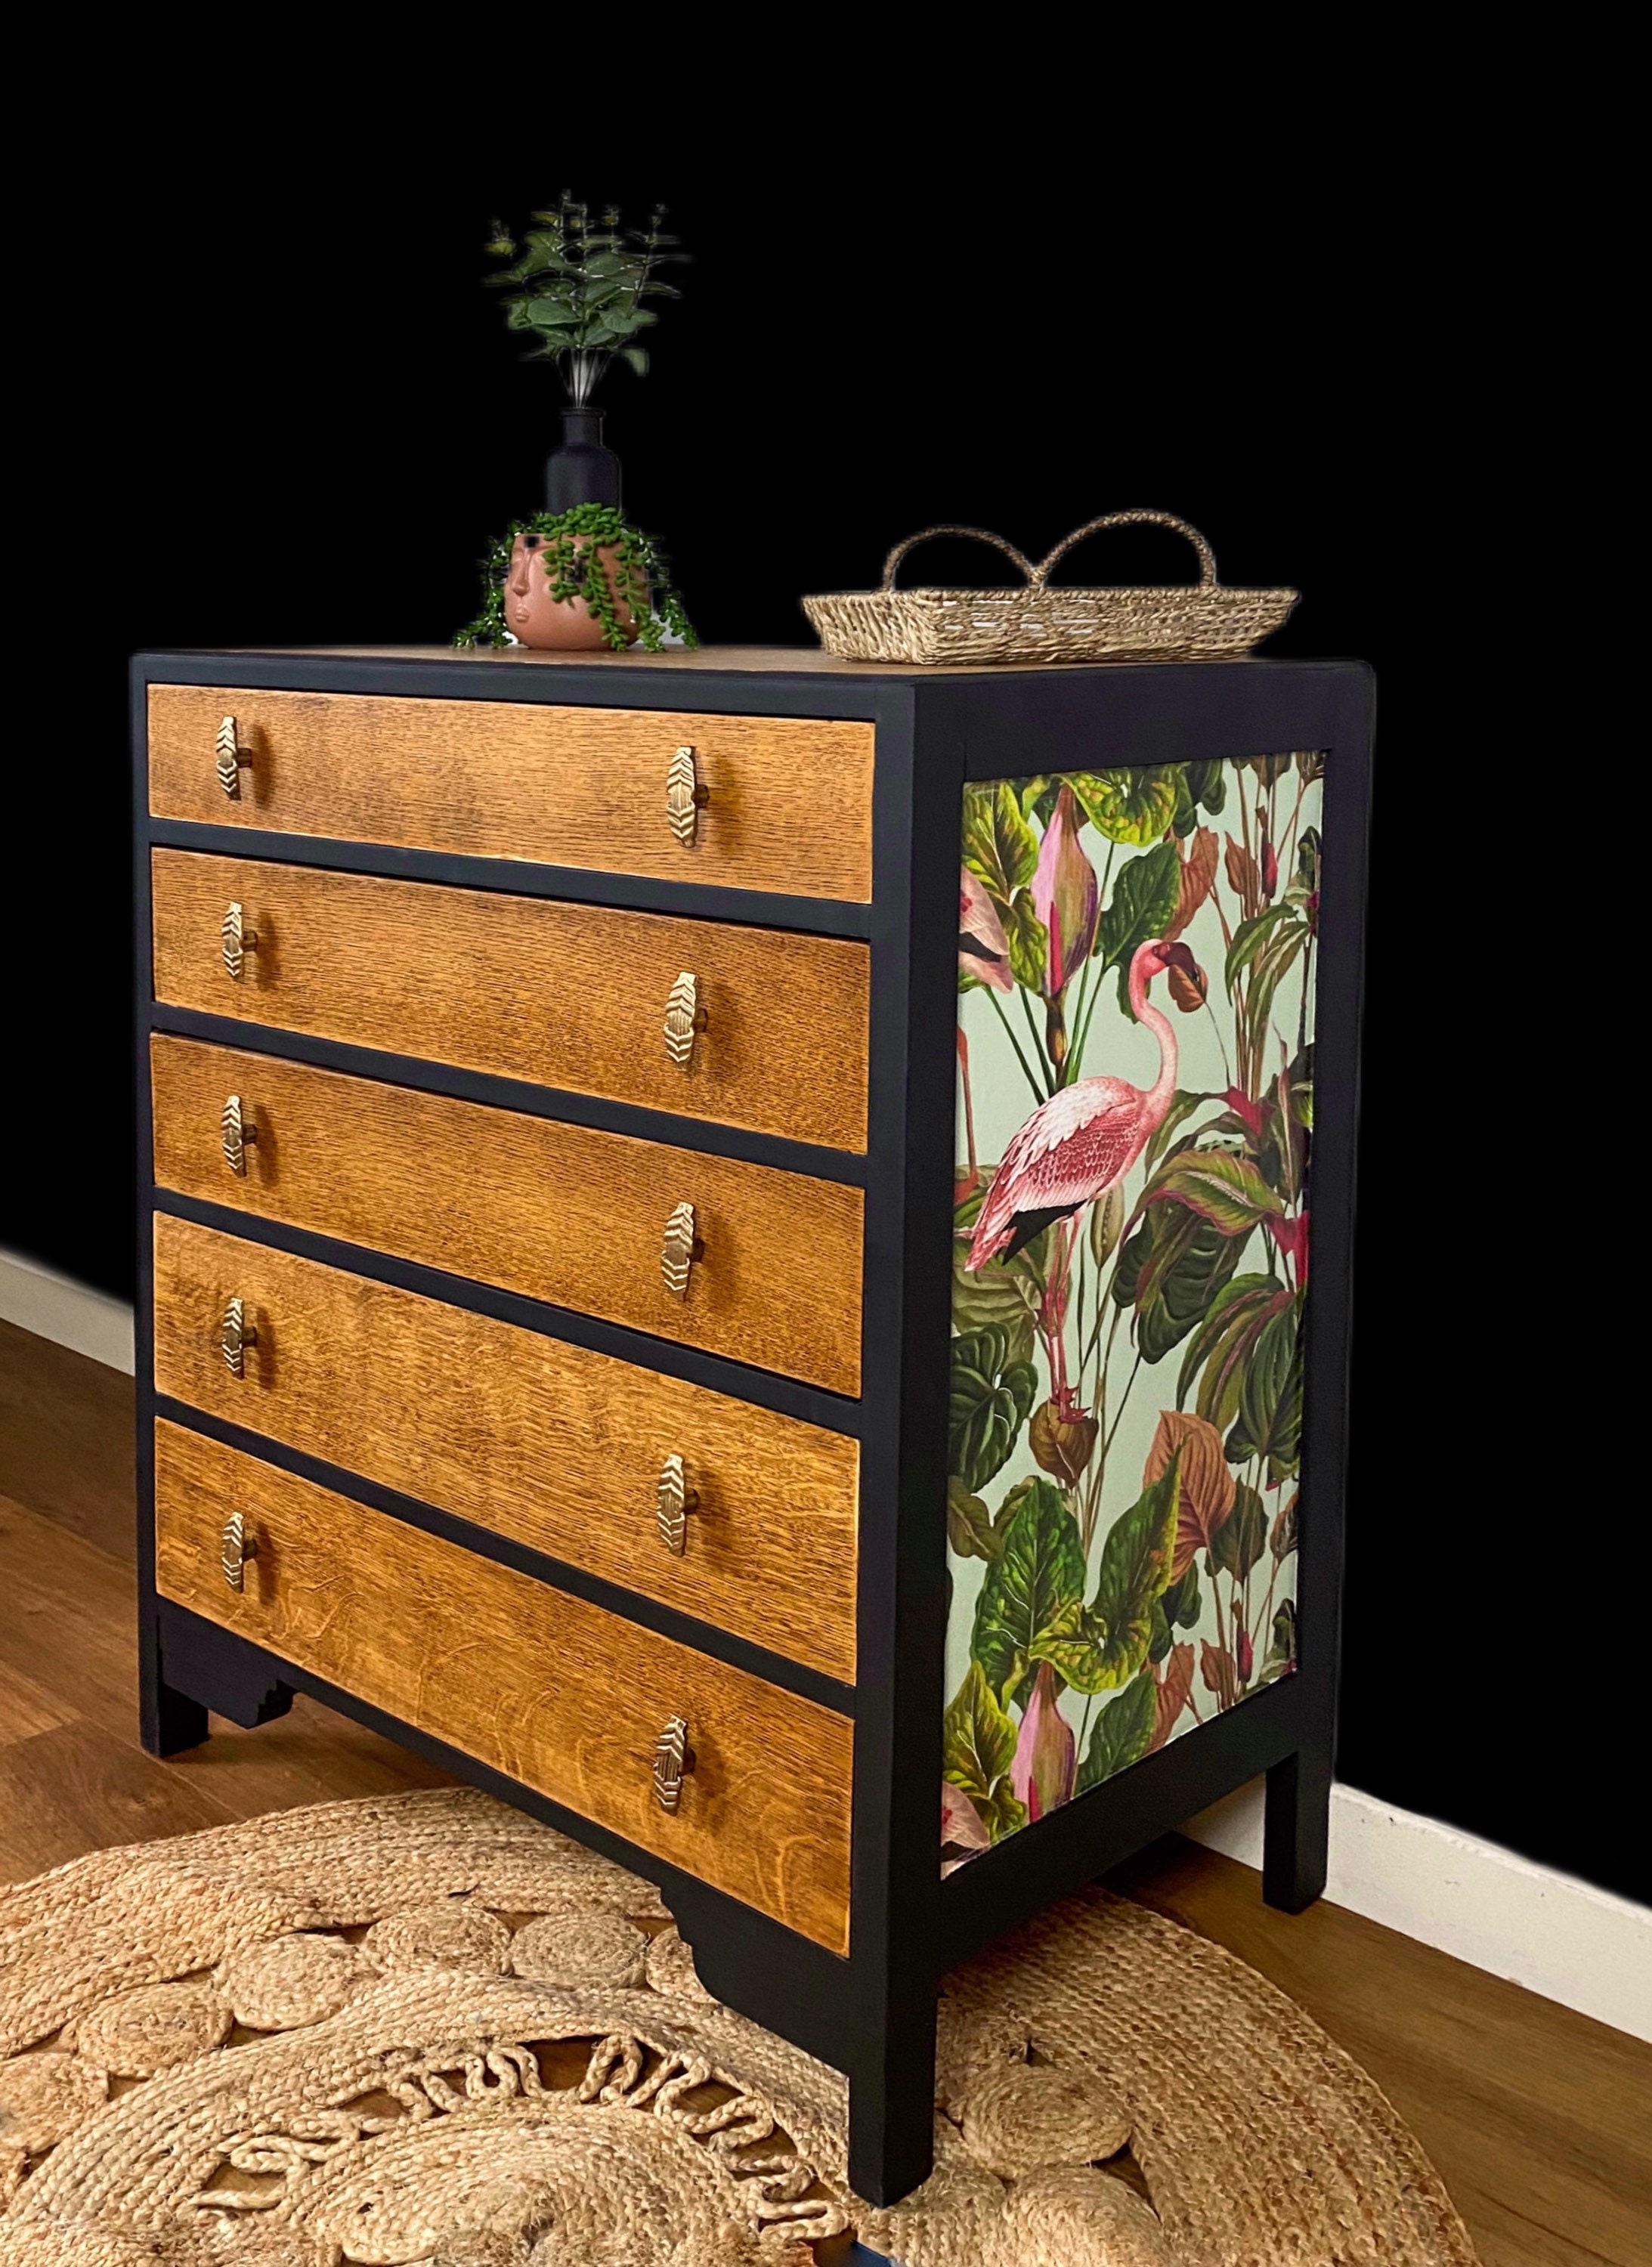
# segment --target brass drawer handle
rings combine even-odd
[[[243,1108],[241,1098],[238,1094],[231,1094],[226,1099],[221,1117],[221,1135],[223,1154],[230,1170],[237,1176],[245,1176],[246,1170],[246,1148],[258,1141],[256,1129]]]
[[[693,1262],[703,1256],[704,1242],[696,1235],[694,1206],[685,1200],[674,1207],[666,1222],[662,1250],[662,1275],[668,1290],[678,1298],[686,1297]]]
[[[228,1301],[220,1325],[219,1346],[223,1359],[231,1376],[239,1379],[246,1377],[246,1350],[258,1343],[258,1332],[247,1320],[243,1299],[237,1295]]]
[[[695,1759],[687,1742],[688,1726],[686,1719],[673,1715],[663,1728],[655,1745],[652,1772],[653,1792],[661,1809],[674,1816],[679,1807],[684,1779],[694,1771]]]
[[[217,776],[225,796],[231,800],[240,799],[240,770],[250,764],[251,758],[238,745],[237,719],[232,715],[225,715],[217,734]]]
[[[244,1592],[246,1564],[260,1554],[255,1537],[247,1531],[243,1513],[238,1510],[231,1514],[224,1524],[222,1537],[222,1566],[226,1584],[232,1592]]]
[[[694,847],[697,836],[698,811],[709,802],[709,790],[697,780],[695,750],[691,745],[677,748],[667,773],[666,811],[670,827],[677,840],[686,847]]]
[[[223,961],[232,979],[242,980],[245,968],[245,956],[258,950],[257,932],[246,925],[243,905],[240,901],[231,901],[226,909],[221,929]]]
[[[673,1453],[666,1457],[659,1477],[657,1491],[657,1527],[662,1542],[670,1554],[679,1558],[686,1555],[687,1516],[699,1508],[699,1493],[686,1484],[684,1460],[680,1454]]]
[[[682,972],[671,987],[664,1025],[666,1051],[673,1062],[686,1069],[691,1063],[697,1033],[707,1028],[708,1014],[699,1000],[697,979],[693,972]]]

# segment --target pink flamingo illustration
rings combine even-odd
[[[1146,997],[1151,978],[1174,966],[1197,978],[1197,965],[1187,945],[1156,938],[1137,947],[1129,967],[1128,995],[1135,1017],[1159,1039],[1161,1067],[1153,1086],[1145,1091],[1114,1075],[1079,1079],[1043,1103],[1018,1129],[1006,1149],[980,1214],[966,1263],[975,1272],[999,1253],[1010,1258],[1051,1224],[1076,1214],[1120,1181],[1135,1162],[1164,1119],[1176,1093],[1179,1051],[1172,1024]]]

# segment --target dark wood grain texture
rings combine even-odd
[[[168,1004],[857,1152],[866,1146],[869,952],[855,942],[173,850],[152,853],[154,994]],[[667,1054],[663,1025],[672,986],[683,972],[694,975],[708,1022],[685,1066]],[[220,928],[232,900],[258,939],[238,982],[222,960]]]

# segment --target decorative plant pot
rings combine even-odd
[[[600,650],[606,643],[603,624],[582,597],[556,600],[551,595],[544,538],[530,534],[516,537],[505,583],[504,608],[507,627],[518,642],[531,648],[560,650]],[[598,554],[614,598],[620,625],[628,642],[635,642],[641,627],[618,568],[618,545],[602,545]],[[584,551],[586,539],[575,537],[576,548]]]

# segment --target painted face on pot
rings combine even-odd
[[[513,542],[503,589],[505,626],[519,643],[531,648],[569,650],[596,650],[604,643],[601,623],[591,614],[583,598],[553,600],[547,572],[546,539],[533,534],[518,534]],[[613,589],[618,546],[600,546],[600,555]],[[632,638],[637,632],[630,605],[620,600],[620,619]],[[576,547],[584,549],[585,538],[575,538]]]
[[[513,545],[506,582],[505,611],[508,627],[519,639],[524,639],[535,616],[530,572],[540,539],[518,536]],[[539,581],[543,591],[542,568]]]

